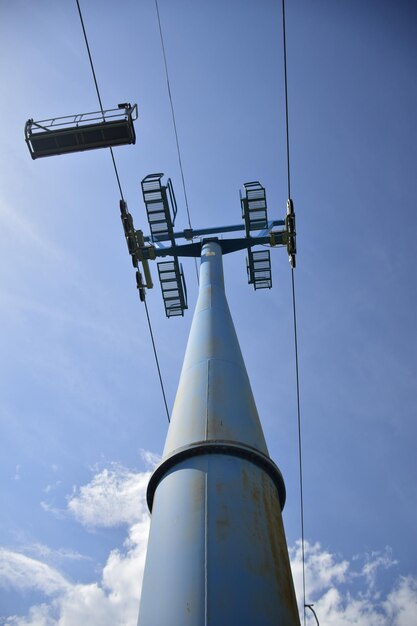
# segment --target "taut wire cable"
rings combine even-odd
[[[299,473],[300,495],[301,538],[302,556],[303,602],[304,626],[305,626],[306,610],[305,612],[306,604],[305,561],[305,549],[304,545],[305,541],[304,534],[304,514],[303,481],[302,452],[301,422],[300,401],[299,369],[298,350],[297,322],[296,309],[295,283],[294,276],[294,268],[291,268],[292,286],[293,318],[294,334],[295,356],[296,384],[297,408],[298,440]]]
[[[304,626],[306,622],[306,591],[305,568],[305,547],[304,524],[303,470],[302,463],[302,436],[301,421],[300,398],[299,369],[298,347],[297,326],[294,266],[291,266],[293,317],[295,354],[296,390],[297,408],[298,444],[299,472],[300,500],[301,534],[302,564],[303,606],[303,622]],[[283,42],[284,72],[285,98],[286,147],[287,169],[287,177],[288,199],[291,199],[290,155],[289,122],[288,89],[287,60],[286,29],[285,8],[285,0],[282,0],[282,20]]]
[[[170,418],[164,387],[160,369],[158,357],[153,333],[149,314],[146,299],[144,301],[146,314],[152,343],[159,377],[163,398],[167,416],[168,422],[170,422]]]
[[[79,0],[76,0],[78,11],[83,32],[87,50],[88,55],[92,72],[101,112],[104,111],[101,98],[97,80],[92,58],[85,28],[82,14],[79,2]],[[116,164],[112,147],[110,147],[110,151],[112,160],[117,182],[122,200],[124,200],[122,189],[118,172]]]
[[[181,174],[182,184],[186,208],[189,227],[192,231],[192,227],[190,213],[188,199],[186,188],[180,147],[177,128],[175,113],[172,96],[169,76],[167,58],[159,9],[158,0],[155,0],[155,4],[157,15],[160,38],[164,62],[165,73],[170,104],[172,118],[176,144],[179,165]],[[197,279],[197,283],[199,283],[199,279],[196,258],[194,258]]]
[[[152,329],[151,322],[147,305],[146,300],[144,301],[147,320],[155,359],[163,398],[167,416],[169,423],[170,417],[166,397],[165,391],[158,358],[157,350]],[[85,42],[92,72],[97,95],[102,114],[104,111],[99,88],[91,53],[86,31],[82,14],[79,2],[79,0],[76,0],[77,7],[83,32]],[[118,172],[112,148],[110,146],[110,151],[114,169],[118,186],[122,201],[124,197]]]

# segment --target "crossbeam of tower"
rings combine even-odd
[[[167,317],[183,315],[187,305],[185,281],[183,271],[178,259],[182,257],[200,258],[202,242],[215,235],[222,235],[221,242],[222,254],[228,254],[243,249],[247,250],[247,268],[248,282],[256,289],[272,288],[272,278],[270,252],[268,248],[257,252],[252,249],[257,246],[286,247],[291,266],[295,268],[296,258],[296,243],[295,214],[292,200],[288,199],[285,219],[268,221],[266,194],[265,188],[257,181],[244,184],[244,194],[240,193],[243,224],[220,226],[213,226],[200,229],[185,229],[181,231],[174,231],[177,205],[171,179],[164,185],[162,181],[163,173],[149,175],[143,179],[141,185],[151,235],[144,235],[142,230],[136,230],[125,200],[120,201],[121,217],[129,252],[136,271],[137,286],[141,300],[145,300],[145,290],[153,287],[149,266],[149,261],[168,256],[173,257],[173,262],[158,262],[158,271]],[[244,230],[244,237],[224,238],[225,233],[239,233]],[[144,281],[140,268],[142,264]],[[284,227],[279,230],[275,227]]]

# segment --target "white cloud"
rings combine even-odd
[[[72,626],[85,623],[91,626],[136,626],[141,584],[144,566],[149,525],[146,501],[146,488],[150,473],[134,473],[118,465],[112,465],[110,469],[97,473],[89,483],[74,491],[68,502],[68,509],[80,522],[88,527],[97,526],[113,527],[122,524],[129,524],[128,534],[122,550],[112,550],[97,582],[90,584],[72,584],[44,562],[52,557],[76,558],[77,554],[63,550],[53,551],[40,544],[27,545],[27,550],[36,551],[42,560],[36,560],[15,552],[8,551],[8,561],[21,563],[20,576],[16,573],[0,580],[1,585],[22,589],[34,589],[50,596],[55,590],[59,595],[48,602],[32,607],[26,616],[12,616],[7,619],[4,626]],[[37,572],[37,577],[33,577],[32,572]]]
[[[0,548],[0,586],[8,588],[12,588],[22,590],[34,589],[48,596],[68,589],[69,584],[65,577],[55,569],[43,562],[29,557],[23,554],[2,548]]]
[[[51,491],[55,490],[61,485],[61,481],[59,480],[57,481],[54,482],[56,483],[49,484],[44,488],[44,492],[46,493],[50,493]]]
[[[143,574],[149,525],[149,516],[143,513],[141,520],[132,525],[122,550],[112,550],[103,569],[101,578],[98,582],[90,584],[71,584],[53,569],[39,561],[11,553],[15,557],[25,558],[29,569],[21,568],[26,587],[35,589],[49,595],[56,591],[60,594],[47,603],[32,607],[27,616],[10,616],[4,626],[75,626],[79,624],[87,624],[91,626],[135,626],[137,621],[141,582]],[[8,577],[9,586],[21,588],[22,577]],[[32,577],[33,571],[38,572],[36,580]],[[58,577],[54,586],[53,574]]]
[[[308,595],[312,595],[325,589],[334,584],[346,582],[349,566],[348,561],[339,559],[334,554],[322,549],[319,543],[311,544],[305,542],[304,546],[306,563],[308,563],[308,567],[306,567],[306,584],[308,591]],[[289,550],[293,573],[294,583],[297,590],[302,590],[302,550],[301,541],[297,541],[295,546]],[[301,593],[297,593],[297,597],[301,597]]]
[[[417,580],[412,577],[402,577],[397,587],[388,595],[387,599],[383,604],[385,610],[390,620],[398,626],[410,626],[415,623],[417,614]]]
[[[51,605],[41,604],[32,607],[26,617],[13,616],[6,618],[5,626],[56,626],[57,622],[54,618],[51,609],[52,609]]]
[[[37,553],[44,560],[37,560],[6,550],[1,551],[0,585],[24,590],[31,588],[42,592],[48,601],[32,607],[26,616],[12,616],[6,619],[3,626],[74,626],[85,623],[91,626],[136,626],[141,583],[143,574],[149,525],[145,496],[149,472],[135,473],[114,464],[110,469],[99,471],[89,483],[74,491],[68,502],[69,511],[85,526],[106,526],[129,525],[128,534],[122,549],[111,551],[97,581],[90,584],[72,584],[55,569],[43,562],[49,557],[48,549],[41,546]],[[392,567],[395,563],[388,549],[347,560],[322,548],[318,543],[313,544],[305,543],[307,582],[307,601],[313,603],[322,626],[414,626],[417,609],[417,580],[411,577],[398,579],[385,594],[378,588],[378,571]],[[301,543],[297,543],[290,551],[297,596],[301,599],[302,577]],[[307,625],[315,623],[313,615],[307,612]]]
[[[384,553],[375,552],[365,555],[365,563],[362,569],[362,574],[366,577],[368,586],[372,588],[375,586],[377,573],[379,569],[387,569],[398,564],[392,557],[392,552],[390,548],[386,547]]]
[[[64,518],[66,514],[66,510],[56,507],[49,503],[45,501],[41,501],[40,504],[41,507],[45,512],[50,513],[56,517],[58,519],[62,519]]]
[[[51,562],[65,560],[77,561],[84,560],[91,560],[90,558],[75,551],[62,548],[57,549],[53,549],[41,543],[29,543],[22,546],[21,551],[26,554],[28,553],[36,556],[46,562]]]
[[[117,465],[113,465],[110,469],[105,469],[95,475],[92,481],[86,485],[75,489],[73,494],[68,501],[68,509],[77,520],[85,526],[94,527],[113,527],[125,524],[133,524],[141,518],[142,513],[146,508],[146,488],[151,472],[135,473]]]
[[[306,603],[313,603],[321,626],[394,626],[414,626],[417,612],[417,578],[403,578],[396,582],[390,592],[384,596],[377,585],[377,575],[380,570],[385,570],[398,563],[392,557],[390,548],[386,547],[384,552],[373,552],[362,557],[356,556],[350,562],[322,548],[319,543],[313,544],[305,543]],[[301,543],[300,540],[290,551],[291,563],[300,610],[302,607],[302,562]],[[315,623],[314,618],[311,614],[311,623]],[[306,617],[310,617],[308,608]]]
[[[142,449],[139,450],[142,459],[145,463],[146,467],[150,470],[153,470],[156,466],[161,461],[161,457],[158,455],[152,452]]]

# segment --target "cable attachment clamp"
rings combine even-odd
[[[128,210],[126,201],[122,199],[120,203],[121,220],[129,253],[131,257],[133,267],[136,269],[136,281],[140,299],[143,303],[145,300],[145,288],[152,288],[153,284],[149,268],[148,258],[152,258],[152,251],[145,246],[142,230],[135,231],[132,216]],[[144,283],[139,267],[141,261],[145,278]]]
[[[295,218],[294,205],[292,199],[287,199],[287,211],[285,219],[287,246],[287,250],[290,264],[293,269],[296,267],[296,255],[297,251],[296,246],[296,231]]]

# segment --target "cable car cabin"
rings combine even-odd
[[[132,106],[128,103],[118,105],[116,109],[49,119],[36,122],[32,119],[27,120],[25,127],[25,137],[32,159],[81,151],[131,144],[135,144],[136,138],[133,122],[137,119],[137,104]]]

